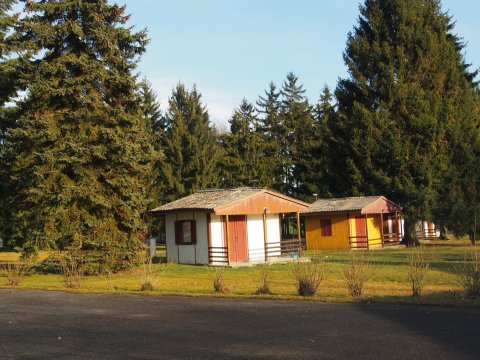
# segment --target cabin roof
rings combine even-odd
[[[304,214],[340,213],[350,212],[373,213],[379,213],[383,210],[385,212],[400,211],[401,207],[383,196],[362,196],[358,197],[333,198],[329,199],[320,199],[311,204],[308,209]]]
[[[220,215],[231,214],[254,214],[261,213],[266,209],[272,212],[299,212],[304,211],[308,208],[308,204],[296,199],[289,197],[270,189],[264,188],[256,188],[244,187],[242,188],[202,190],[190,195],[158,207],[150,211],[152,214],[159,214],[187,210],[201,210],[213,212]]]

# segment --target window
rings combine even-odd
[[[196,227],[195,220],[186,220],[182,221],[175,221],[175,244],[180,245],[189,245],[196,244]]]
[[[331,236],[332,236],[332,230],[331,219],[321,219],[320,221],[320,225],[321,235],[322,237]]]

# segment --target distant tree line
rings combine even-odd
[[[11,10],[20,2],[13,0],[0,0],[0,236],[27,252],[45,248],[77,248],[118,254],[118,263],[135,255],[148,228],[146,212],[153,207],[206,188],[249,186],[265,186],[307,201],[315,198],[382,194],[402,205],[408,225],[420,220],[433,220],[456,234],[472,236],[480,209],[480,94],[476,71],[472,71],[463,54],[466,45],[454,32],[452,17],[442,12],[440,1],[433,0],[364,0],[357,24],[349,34],[343,56],[349,75],[339,80],[335,90],[324,87],[317,102],[309,103],[302,84],[294,73],[289,73],[280,87],[271,82],[254,103],[243,99],[228,120],[229,131],[220,132],[212,125],[198,89],[178,84],[173,90],[166,109],[161,109],[148,78],[138,79],[135,74],[136,65],[148,42],[146,31],[135,32],[126,26],[125,6],[109,5],[107,0],[75,1],[20,1],[23,11],[18,15]],[[406,229],[408,238],[414,229]]]

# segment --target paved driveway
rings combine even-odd
[[[345,304],[329,304],[313,302],[296,302],[261,300],[238,300],[110,295],[84,295],[55,292],[0,290],[0,359],[245,359],[450,359],[480,359],[480,311],[444,308]]]

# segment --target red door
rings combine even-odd
[[[228,230],[229,234],[229,242],[230,262],[242,262],[248,260],[247,241],[246,236],[246,217],[243,215],[236,215],[234,216],[229,216]]]
[[[365,218],[364,216],[356,216],[355,220],[356,226],[356,234],[357,246],[360,247],[367,247],[367,236]]]

